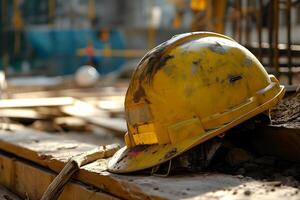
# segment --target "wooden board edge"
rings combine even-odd
[[[15,192],[23,198],[28,198],[32,200],[38,200],[41,196],[47,187],[55,177],[55,174],[46,169],[28,162],[25,162],[19,159],[0,153],[0,183],[9,189]],[[72,199],[73,200],[89,199],[98,200],[114,200],[118,199],[118,198],[102,192],[96,188],[89,188],[85,185],[81,184],[77,182],[69,182],[64,189],[59,199],[62,200]]]
[[[0,186],[0,200],[21,200],[21,198],[20,198],[15,194],[10,191],[6,188],[2,186]]]
[[[153,196],[144,191],[137,185],[120,178],[117,179],[118,175],[111,174],[107,171],[99,173],[95,173],[81,168],[78,173],[75,174],[74,178],[78,181],[101,189],[111,194],[120,198],[141,200],[144,199],[163,199],[157,196]],[[65,163],[50,156],[40,155],[36,152],[26,148],[1,140],[0,141],[0,148],[4,151],[15,155],[24,159],[26,159],[37,164],[50,169],[58,173],[62,170],[66,163]]]

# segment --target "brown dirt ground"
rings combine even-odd
[[[297,92],[297,93],[282,100],[275,108],[271,110],[271,114],[272,124],[282,126],[289,128],[300,128],[300,91]]]

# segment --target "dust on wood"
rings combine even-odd
[[[49,170],[28,162],[20,160],[10,155],[5,155],[0,152],[0,164],[2,168],[0,171],[0,184],[4,185],[8,188],[16,193],[24,199],[36,200],[40,200],[43,193],[47,187],[54,178],[55,174]],[[85,199],[106,200],[114,200],[118,198],[102,192],[101,190],[89,187],[78,182],[70,181],[66,186],[62,192],[59,200],[70,200],[68,199],[77,200]]]
[[[255,181],[253,179],[240,176],[235,176],[211,173],[207,174],[200,173],[200,174],[191,173],[187,174],[178,174],[167,178],[163,178],[147,175],[120,175],[112,174],[106,171],[107,159],[101,159],[84,166],[79,171],[74,177],[78,181],[100,189],[115,196],[125,199],[177,199],[184,198],[188,199],[205,197],[208,193],[215,192],[226,191],[232,188],[232,192],[237,191],[243,195],[246,190],[250,190],[254,198],[257,191],[253,191],[251,183],[255,182],[255,187],[265,188],[262,186],[269,183],[265,181]],[[70,157],[92,149],[96,147],[95,145],[86,144],[76,141],[67,141],[61,140],[59,136],[43,133],[38,133],[28,129],[26,134],[24,130],[21,131],[9,132],[7,133],[3,131],[0,134],[0,148],[8,152],[10,152],[39,164],[58,172],[62,169]],[[296,190],[292,187],[283,185],[277,189],[276,198],[279,199],[281,193],[288,194],[293,194]],[[264,192],[270,189],[266,186]]]
[[[21,198],[20,198],[15,194],[10,191],[4,187],[2,186],[0,186],[0,200],[21,200]]]

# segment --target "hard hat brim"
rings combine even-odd
[[[283,96],[285,92],[283,86],[280,86],[280,91],[273,98],[257,107],[249,112],[244,114],[238,118],[216,129],[211,130],[202,135],[195,136],[173,144],[167,144],[161,145],[157,144],[153,145],[139,145],[132,148],[124,147],[119,150],[108,162],[108,171],[115,173],[127,173],[141,170],[145,169],[150,168],[163,163],[202,143],[214,137],[223,133],[233,127],[267,110],[271,107],[277,104]]]

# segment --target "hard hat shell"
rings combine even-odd
[[[125,98],[125,108],[128,131],[125,135],[126,146],[119,150],[111,159],[108,164],[108,170],[117,173],[125,173],[150,168],[165,162],[198,145],[220,134],[254,116],[267,110],[278,102],[284,96],[284,89],[274,76],[268,74],[260,63],[252,53],[229,37],[211,32],[194,32],[176,36],[155,48],[145,55],[133,75]]]

